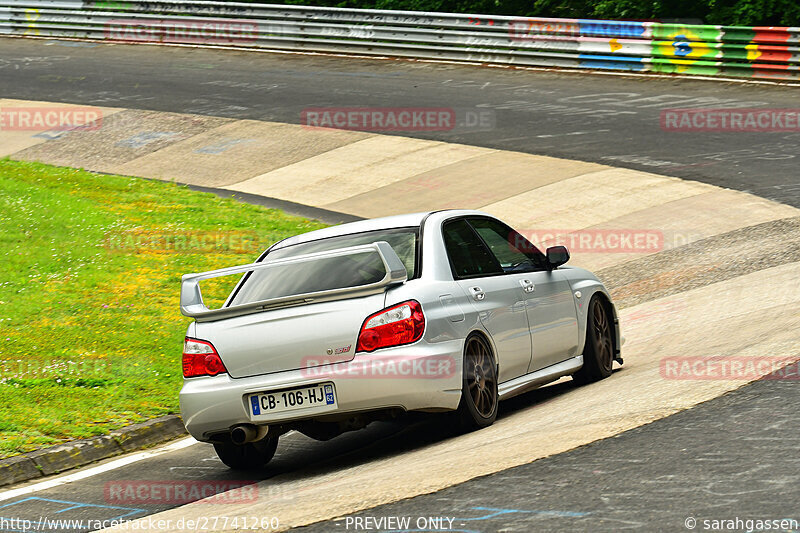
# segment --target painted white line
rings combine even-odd
[[[94,467],[24,487],[0,492],[0,501],[2,501],[81,480],[119,468],[139,461],[188,447],[198,443],[194,438],[189,437],[160,448],[132,454],[99,466]]]

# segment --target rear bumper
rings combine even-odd
[[[412,345],[380,350],[372,354],[357,354],[353,360],[322,367],[281,372],[243,378],[232,378],[226,374],[210,377],[186,379],[179,396],[182,416],[188,431],[198,440],[209,440],[209,435],[227,431],[234,426],[246,423],[271,424],[305,420],[343,413],[355,413],[399,407],[404,410],[456,409],[461,398],[463,339],[432,344],[421,342]],[[247,398],[252,393],[274,391],[320,383],[334,383],[338,407],[321,406],[256,417],[251,414]]]

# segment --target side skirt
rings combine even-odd
[[[577,371],[583,366],[583,355],[579,355],[572,358],[539,370],[499,384],[498,389],[500,400],[504,400],[522,393],[526,391],[546,384]]]

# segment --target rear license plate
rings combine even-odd
[[[248,397],[252,416],[256,416],[324,406],[337,407],[334,386],[330,382],[317,385],[297,388],[275,392],[253,394]]]

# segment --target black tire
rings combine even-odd
[[[469,431],[490,426],[495,420],[497,416],[499,400],[498,391],[497,368],[496,362],[488,343],[481,335],[473,334],[466,339],[464,351],[464,365],[462,379],[462,394],[457,413],[461,429]]]
[[[588,310],[586,340],[583,353],[584,361],[582,368],[573,375],[573,379],[580,384],[595,382],[608,377],[612,372],[615,348],[615,336],[613,320],[606,304],[600,297],[596,296],[591,299]]]
[[[256,470],[262,468],[267,465],[274,455],[278,444],[278,436],[272,437],[268,436],[259,441],[238,445],[231,443],[215,443],[214,448],[219,459],[228,467],[235,470]]]

